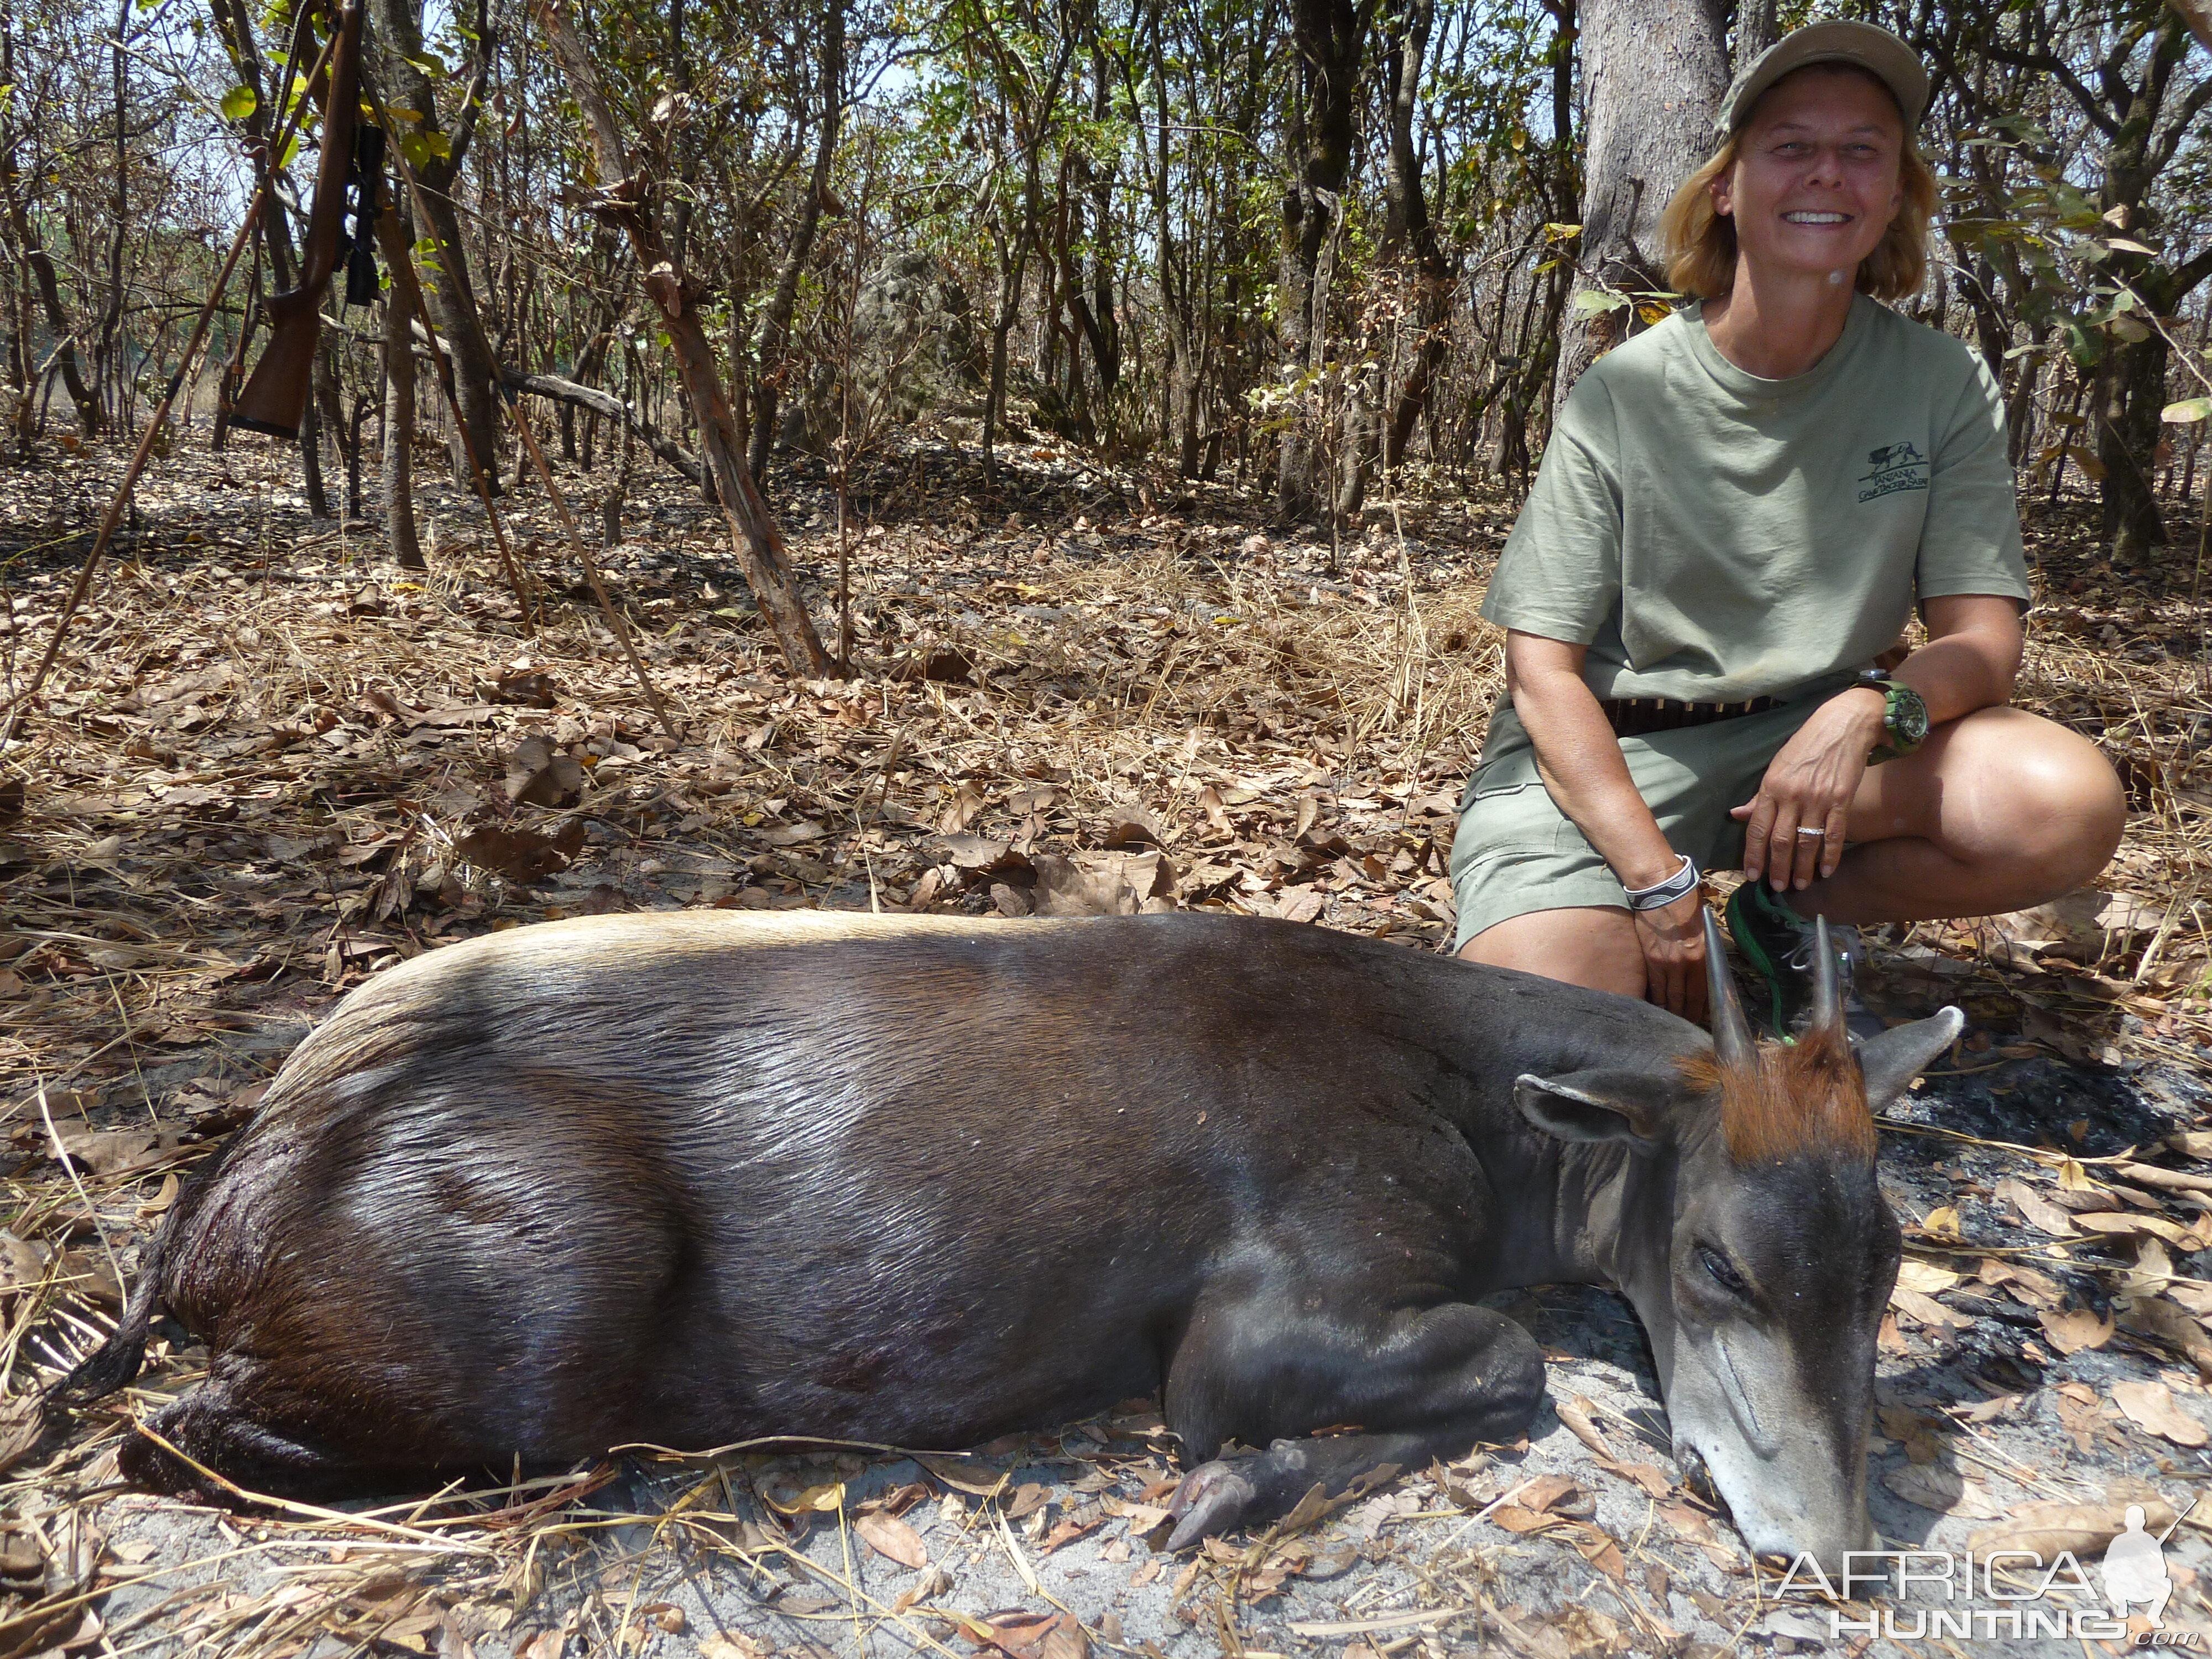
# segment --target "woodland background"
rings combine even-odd
[[[567,461],[627,477],[634,453],[617,428],[653,434],[641,464],[714,471],[726,443],[770,488],[785,446],[849,461],[895,422],[929,410],[978,451],[987,487],[1011,434],[1042,428],[1103,465],[1238,484],[1272,517],[1345,525],[1382,479],[1521,477],[1540,452],[1553,402],[1594,354],[1668,308],[1651,228],[1658,208],[1711,145],[1706,117],[1731,67],[1810,12],[1771,3],[1370,0],[960,0],[940,7],[814,0],[734,6],[471,3],[425,15],[417,0],[368,0],[373,95],[415,178],[386,180],[383,245],[416,250],[453,400],[493,490],[521,465],[498,419],[502,386],[526,396]],[[2033,493],[2093,485],[2103,535],[2124,565],[2154,557],[2196,485],[2200,416],[2212,244],[2208,53],[2190,34],[2197,3],[1917,2],[1851,11],[1899,29],[1931,64],[1936,89],[1921,141],[1944,181],[1943,239],[1912,313],[1974,341],[2005,382],[2022,483]],[[291,3],[9,3],[0,15],[0,319],[14,447],[131,434],[167,376],[315,46]],[[417,382],[405,291],[394,305],[335,313],[300,460],[310,511],[373,510],[401,563],[417,562],[413,438],[447,430],[447,396]],[[291,284],[312,169],[291,155],[193,386],[189,441],[226,446],[208,393],[251,357],[252,295]]]

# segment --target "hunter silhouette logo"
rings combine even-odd
[[[2125,1530],[2115,1538],[2105,1554],[2101,1571],[2106,1598],[2118,1619],[2125,1620],[2139,1602],[2154,1631],[2165,1630],[2163,1613],[2172,1588],[2163,1557],[2163,1546],[2180,1520],[2155,1537],[2144,1531],[2145,1509],[2140,1504],[2129,1504],[2124,1512]]]
[[[1872,470],[1858,480],[1863,486],[1857,496],[1862,502],[1901,490],[1925,489],[1929,488],[1929,470],[1927,462],[1912,442],[1905,441],[1879,447],[1869,452],[1869,462]]]

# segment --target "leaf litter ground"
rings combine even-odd
[[[0,1650],[123,1653],[830,1656],[1344,1655],[1346,1659],[1850,1649],[1679,1479],[1640,1331],[1622,1302],[1577,1286],[1498,1297],[1547,1347],[1553,1395],[1528,1437],[1178,1559],[1150,1548],[1175,1470],[1154,1401],[957,1458],[762,1447],[702,1461],[635,1451],[573,1475],[371,1507],[223,1515],[118,1491],[111,1452],[134,1418],[196,1379],[205,1352],[159,1340],[136,1389],[43,1434],[33,1399],[111,1325],[142,1241],[304,1032],[349,986],[456,938],[562,915],[694,905],[1081,914],[1200,906],[1445,946],[1453,805],[1499,685],[1499,639],[1474,614],[1513,501],[1437,481],[1375,509],[1341,550],[1261,524],[1232,492],[1106,472],[1046,443],[1017,453],[992,494],[956,449],[911,441],[861,479],[851,551],[855,679],[793,683],[735,580],[718,515],[674,489],[632,489],[625,538],[604,560],[681,735],[660,732],[533,488],[504,505],[534,584],[532,617],[504,584],[480,507],[438,483],[423,490],[436,570],[412,578],[388,563],[373,526],[312,522],[268,450],[247,439],[228,459],[178,454],[153,483],[47,687],[0,754],[0,1075],[10,1220],[0,1237],[6,1396],[0,1400]],[[1886,1537],[1919,1547],[2062,1538],[2092,1564],[2135,1499],[2162,1526],[2212,1475],[2212,1131],[2205,1127],[2212,692],[2187,570],[2131,577],[2098,562],[2084,503],[2060,501],[2033,534],[2041,592],[2022,701],[2094,736],[2123,770],[2136,811],[2101,891],[1990,923],[1891,930],[1874,942],[1869,999],[1895,1019],[1960,1002],[1971,1031],[1885,1127],[1885,1176],[1907,1233],[1907,1265],[1882,1336],[1874,1510]],[[18,687],[46,638],[116,465],[94,452],[0,477],[0,666]],[[802,469],[773,492],[802,568],[835,570],[835,502]],[[2212,1516],[2199,1509],[2173,1534],[2174,1623],[2204,1628]],[[568,482],[592,503],[606,474]]]

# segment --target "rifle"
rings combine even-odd
[[[319,338],[320,306],[329,281],[349,250],[343,223],[347,188],[356,173],[362,0],[340,6],[337,37],[325,87],[321,154],[299,284],[264,301],[264,313],[272,330],[270,341],[228,415],[232,424],[286,439],[295,439],[310,396],[313,359]],[[362,192],[364,218],[374,212],[373,182]],[[368,240],[368,227],[362,223],[359,238]]]

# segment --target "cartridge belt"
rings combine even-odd
[[[1778,698],[1759,696],[1737,702],[1713,703],[1678,701],[1662,697],[1601,700],[1601,706],[1615,736],[1625,738],[1696,726],[1762,713],[1782,705]]]

